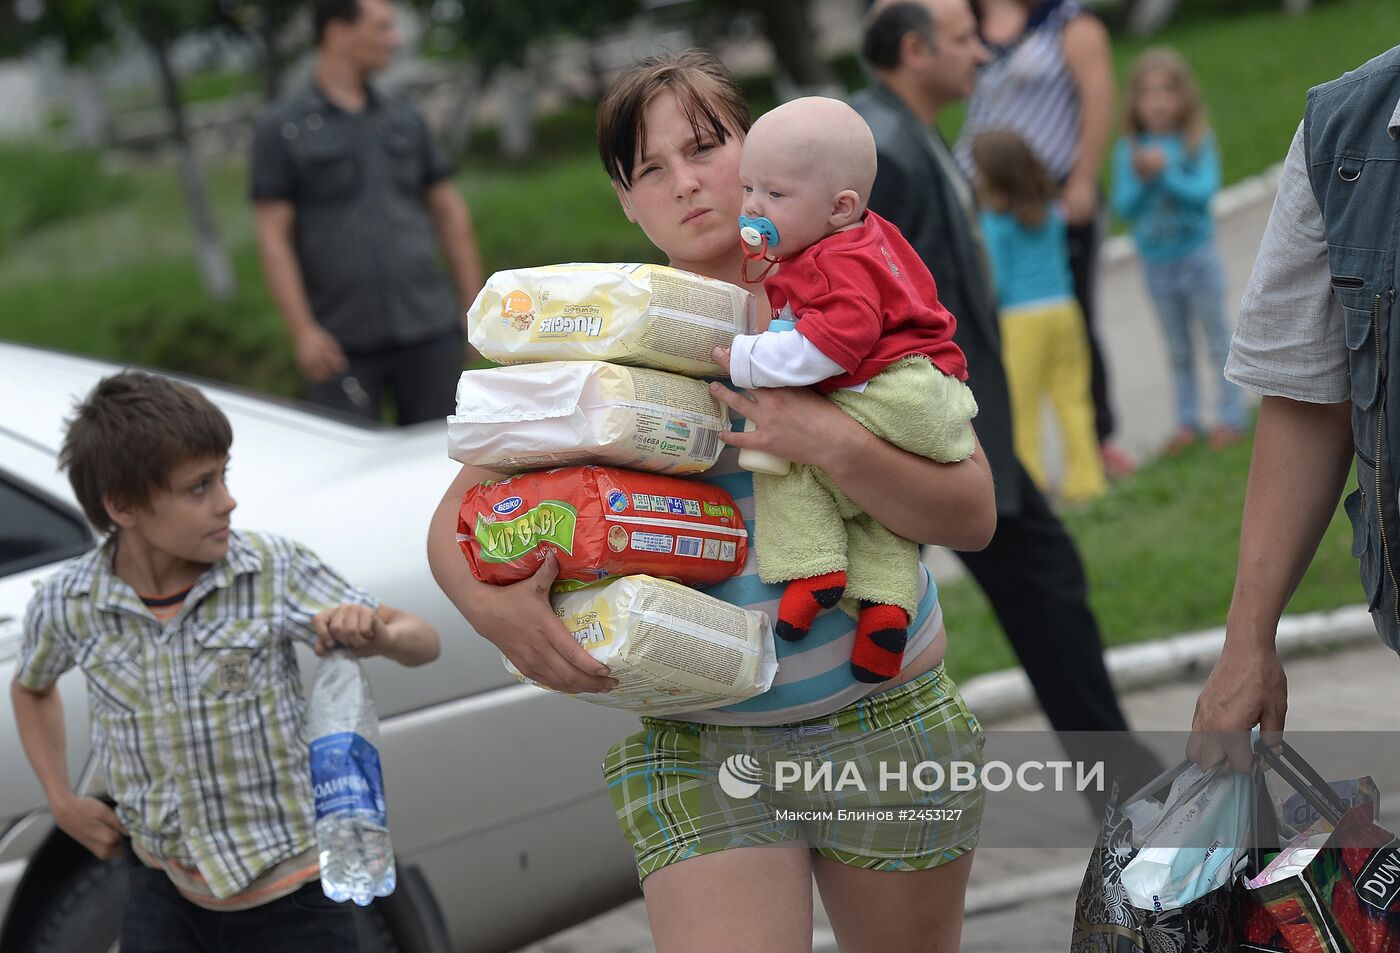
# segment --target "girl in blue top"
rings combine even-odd
[[[1041,427],[1044,402],[1048,399],[1059,423],[1065,456],[1065,475],[1058,494],[1065,503],[1080,504],[1103,494],[1106,483],[1095,430],[1089,343],[1066,252],[1067,225],[1050,175],[1023,139],[1005,129],[979,133],[972,145],[978,197],[983,209],[979,219],[998,295],[1003,357],[1012,407],[1013,439],[1017,457],[1043,491],[1050,491],[1043,457]]]
[[[1133,234],[1143,265],[1146,283],[1166,338],[1173,374],[1178,429],[1166,448],[1172,454],[1195,442],[1201,434],[1191,324],[1195,321],[1204,335],[1219,396],[1216,424],[1210,435],[1210,446],[1219,448],[1242,439],[1246,421],[1241,392],[1222,377],[1231,335],[1224,314],[1225,278],[1223,264],[1214,241],[1214,227],[1209,202],[1220,186],[1220,164],[1215,142],[1208,129],[1196,81],[1186,61],[1174,50],[1159,48],[1146,51],[1137,59],[1129,75],[1125,136],[1116,145],[1113,203],[1116,214],[1132,223]]]

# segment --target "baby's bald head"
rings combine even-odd
[[[744,161],[768,168],[772,162],[791,170],[800,170],[810,181],[823,180],[833,194],[849,189],[859,195],[859,212],[863,214],[875,179],[877,161],[875,143],[869,127],[857,112],[841,100],[823,97],[805,97],[781,105],[758,118],[749,132],[744,145]]]

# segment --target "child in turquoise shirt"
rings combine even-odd
[[[1113,204],[1116,214],[1131,223],[1149,292],[1168,345],[1174,385],[1177,430],[1166,450],[1176,452],[1198,440],[1201,430],[1191,324],[1204,336],[1218,391],[1217,416],[1209,441],[1216,449],[1242,439],[1246,421],[1240,389],[1222,378],[1231,335],[1224,315],[1225,277],[1222,260],[1214,241],[1214,224],[1209,204],[1221,181],[1219,154],[1206,124],[1196,81],[1184,59],[1175,51],[1163,48],[1145,51],[1130,72],[1125,136],[1116,146]]]

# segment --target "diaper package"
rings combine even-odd
[[[510,584],[533,575],[549,547],[557,553],[560,579],[591,583],[607,577],[644,574],[674,579],[687,585],[704,586],[741,573],[747,555],[748,533],[731,496],[719,487],[697,481],[605,467],[585,466],[528,473],[472,488],[465,494],[459,511],[458,540],[476,578],[492,584]]]
[[[591,359],[674,372],[696,377],[723,373],[710,357],[714,346],[728,346],[735,335],[748,333],[755,325],[757,303],[751,293],[735,285],[664,266],[645,264],[567,264],[496,272],[490,277],[467,313],[469,340],[485,357],[502,364]]]
[[[608,693],[587,693],[574,696],[596,704],[659,716],[726,706],[743,701],[769,689],[778,667],[770,622],[764,613],[743,609],[672,582],[641,574],[610,580],[551,597],[553,607],[567,628],[594,659],[608,666],[619,687]],[[506,667],[515,677],[525,679],[507,660]]]
[[[661,473],[693,474],[713,467],[723,447],[718,435],[729,428],[729,413],[702,382],[675,374],[592,361],[543,363],[463,372],[457,388],[457,414],[448,418],[449,455],[462,463],[504,471],[586,464],[604,464]]]

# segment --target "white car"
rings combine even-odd
[[[475,634],[436,587],[426,563],[425,538],[429,516],[457,468],[446,456],[445,427],[438,423],[397,430],[332,419],[298,405],[200,383],[233,424],[230,483],[237,501],[234,526],[271,531],[304,542],[348,578],[385,601],[425,615],[442,635],[443,655],[430,666],[409,670],[379,659],[368,662],[382,723],[382,753],[391,831],[401,871],[397,893],[371,907],[364,925],[373,949],[420,953],[482,953],[512,949],[606,909],[638,893],[631,853],[619,832],[599,769],[608,746],[636,728],[635,718],[514,683],[493,646]],[[35,583],[96,542],[56,464],[65,419],[98,379],[120,368],[105,362],[0,342],[0,679],[8,685],[17,662],[23,615]],[[100,864],[53,825],[44,797],[22,751],[8,703],[0,707],[0,949],[8,953],[105,953],[115,948],[125,877],[121,864]],[[85,793],[102,794],[101,771],[91,758],[84,679],[76,670],[62,677],[70,776]],[[308,651],[301,656],[304,675],[315,663]]]

